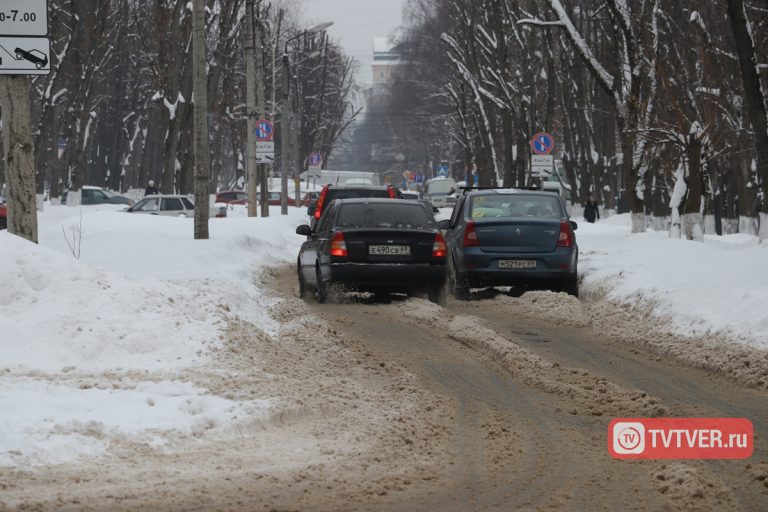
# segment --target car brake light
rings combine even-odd
[[[464,232],[463,243],[463,247],[472,247],[479,246],[479,243],[476,230],[474,221],[468,221]]]
[[[335,234],[331,241],[330,250],[330,255],[334,257],[348,257],[348,252],[343,233],[340,232]]]
[[[569,248],[573,246],[573,234],[570,226],[568,222],[563,222],[561,224],[557,247],[564,247]]]
[[[318,220],[321,216],[323,207],[328,191],[328,187],[326,184],[323,188],[317,201],[314,213],[314,218]]]
[[[437,233],[433,244],[432,253],[432,258],[445,258],[447,253],[447,246],[444,238],[441,233]]]

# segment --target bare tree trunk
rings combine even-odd
[[[209,144],[207,110],[208,110],[206,66],[205,17],[205,0],[193,0],[193,77],[194,99],[194,143],[195,165],[194,188],[195,198],[194,221],[194,239],[208,239],[209,201]]]
[[[761,187],[763,196],[760,211],[760,227],[759,232],[760,240],[768,240],[768,109],[758,73],[754,42],[750,33],[745,13],[743,0],[728,0],[728,12],[739,58],[748,116],[755,134],[755,141],[757,149],[757,173],[761,181]]]
[[[33,145],[30,100],[30,81],[27,77],[9,76],[1,76],[0,81],[0,104],[2,111],[5,169],[9,187],[9,198],[7,211],[8,231],[33,242],[38,243],[38,227],[37,223],[34,149]]]
[[[248,203],[248,217],[258,217],[257,188],[258,182],[257,159],[257,144],[255,130],[258,115],[257,108],[257,77],[255,48],[257,44],[254,33],[254,0],[246,0],[245,32],[246,86],[246,101],[247,145],[246,168]]]

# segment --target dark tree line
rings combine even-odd
[[[404,59],[384,96],[376,97],[353,141],[382,149],[388,156],[372,163],[370,151],[355,155],[357,164],[419,170],[430,176],[436,162],[449,161],[455,176],[462,178],[475,169],[483,185],[528,183],[531,135],[541,130],[552,132],[558,141],[557,155],[570,185],[571,202],[581,205],[589,194],[595,194],[606,209],[632,212],[635,233],[650,225],[697,239],[704,232],[746,232],[768,237],[768,136],[765,111],[768,94],[768,5],[762,0],[707,0],[700,2],[680,2],[676,0],[472,0],[410,0],[407,24],[395,40]]]
[[[157,182],[162,193],[192,193],[193,173],[192,14],[187,0],[50,0],[51,74],[33,79],[32,100],[38,194],[46,190],[56,199],[65,188],[76,192],[83,185],[105,186],[115,190],[144,187],[150,178]],[[206,36],[208,51],[208,119],[210,130],[210,180],[212,192],[219,188],[243,188],[246,131],[244,42],[245,0],[206,0]],[[328,42],[318,54],[296,71],[296,81],[300,86],[296,111],[302,112],[302,152],[321,151],[328,156],[352,114],[348,103],[353,63],[334,45]],[[280,135],[281,58],[285,41],[301,32],[294,2],[282,2],[283,8],[265,0],[258,2],[266,82],[267,116],[277,122]],[[300,44],[312,45],[318,42],[304,37]],[[0,184],[4,182],[0,163]],[[305,102],[301,94],[312,96]]]

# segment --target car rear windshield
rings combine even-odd
[[[541,195],[509,194],[478,195],[472,198],[469,213],[471,219],[508,217],[515,218],[531,218],[558,219],[563,216],[559,199],[553,196]]]
[[[434,228],[436,222],[426,208],[416,204],[405,204],[394,200],[390,203],[348,204],[343,205],[339,214],[336,228],[343,228],[405,228],[428,229]]]
[[[335,189],[329,188],[326,199],[328,205],[331,201],[344,199],[363,198],[389,198],[389,191],[385,189]]]

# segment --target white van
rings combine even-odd
[[[457,183],[454,179],[447,177],[438,177],[427,181],[423,199],[430,203],[433,208],[452,207],[456,204],[456,195],[458,191],[458,187]]]

